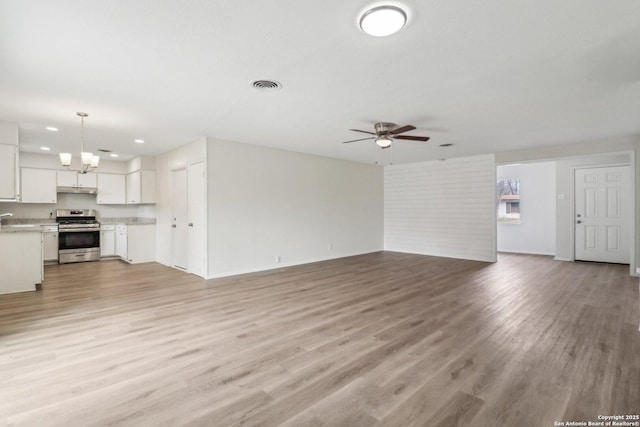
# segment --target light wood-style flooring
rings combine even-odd
[[[640,344],[637,279],[628,276],[628,266],[553,261],[550,257],[502,254],[496,264],[387,252],[382,252],[283,269],[208,281],[153,263],[132,266],[118,261],[48,266],[42,291],[0,296],[0,426],[178,426],[432,426],[553,426],[555,421],[597,421],[597,415],[640,414]]]

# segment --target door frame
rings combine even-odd
[[[635,253],[635,223],[636,219],[635,192],[635,151],[624,152],[630,155],[630,162],[626,163],[608,163],[602,164],[584,165],[572,167],[572,173],[570,179],[571,196],[572,200],[571,209],[571,226],[569,230],[571,238],[570,261],[575,262],[575,247],[576,243],[575,228],[575,217],[576,213],[575,202],[576,198],[575,187],[575,171],[579,169],[586,169],[611,167],[628,166],[630,173],[630,199],[631,207],[630,211],[631,219],[631,234],[632,238],[630,244],[630,276],[636,276],[640,275],[636,272]],[[611,154],[609,153],[599,153],[602,154]]]

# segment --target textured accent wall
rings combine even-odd
[[[494,262],[496,258],[496,234],[495,201],[496,172],[494,155],[483,155],[441,161],[385,166],[384,171],[384,228],[385,250]]]

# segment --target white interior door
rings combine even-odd
[[[575,260],[630,264],[631,227],[630,182],[630,166],[617,166],[582,169],[576,169],[575,177]]]
[[[172,171],[173,198],[172,203],[172,220],[173,262],[174,266],[183,269],[188,269],[188,195],[188,178],[186,169]]]
[[[188,264],[189,272],[204,278],[206,277],[206,243],[207,239],[206,226],[206,181],[205,166],[204,162],[189,165],[188,172],[188,210],[189,214],[188,245]]]

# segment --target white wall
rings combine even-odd
[[[19,167],[38,168],[61,170],[68,170],[61,166],[58,155],[56,154],[44,154],[24,152],[20,152],[19,163]],[[127,174],[127,162],[105,159],[101,156],[99,168],[95,172],[108,173],[116,173]],[[79,155],[74,155],[72,159],[72,163],[71,167],[76,169],[80,167]]]
[[[137,205],[104,205],[96,203],[96,195],[86,194],[58,193],[56,204],[43,204],[21,203],[10,202],[4,203],[0,202],[0,212],[9,212],[13,213],[15,218],[39,218],[37,219],[55,218],[55,209],[93,209],[97,210],[100,218],[127,217],[139,217],[154,218],[153,207],[141,208]]]
[[[493,154],[441,161],[384,166],[384,222],[385,250],[479,260],[492,262],[496,261],[495,178],[495,164]]]
[[[574,168],[616,164],[630,164],[631,160],[629,154],[601,154],[571,159],[562,160],[556,162],[556,174],[557,178],[556,193],[560,198],[557,200],[556,227],[557,242],[556,247],[556,259],[561,260],[574,260],[574,239],[573,235],[574,225],[573,209],[574,205],[573,191],[574,185]]]
[[[98,211],[99,218],[126,217],[132,217],[155,218],[154,205],[104,205],[96,203],[96,195],[84,194],[58,193],[56,204],[39,204],[7,202],[0,202],[0,212],[12,212],[15,218],[36,218],[40,219],[55,218],[55,209],[94,209]],[[20,152],[20,167],[66,170],[60,163],[57,155]],[[126,173],[127,162],[106,160],[101,159],[97,172],[106,173]]]
[[[208,145],[209,247],[209,275],[215,277],[383,250],[383,216],[382,167],[237,143],[209,140]]]
[[[501,166],[497,166],[497,180],[512,178],[520,178],[521,187],[520,218],[522,223],[497,223],[497,250],[503,252],[512,252],[536,254],[555,255],[556,245],[555,237],[556,231],[555,223],[556,219],[555,203],[556,185],[555,181],[556,167],[555,162],[540,162]]]
[[[206,161],[207,153],[207,148],[206,139],[203,138],[156,157],[155,165],[156,173],[156,203],[155,207],[156,223],[156,260],[166,265],[173,265],[172,240],[171,226],[172,222],[172,200],[173,196],[172,185],[172,170],[183,169],[190,164],[202,161]]]

